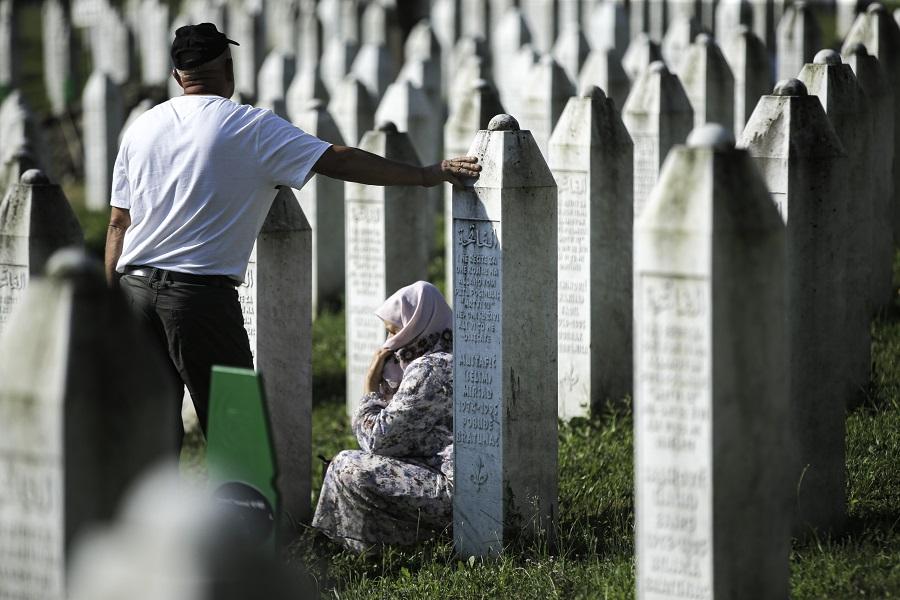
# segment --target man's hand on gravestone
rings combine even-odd
[[[432,187],[444,182],[448,182],[454,185],[462,185],[463,179],[472,178],[477,178],[481,170],[481,166],[477,164],[478,158],[471,156],[465,156],[441,161],[423,169],[423,180],[422,185],[426,187]]]

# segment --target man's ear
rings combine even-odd
[[[178,84],[183,90],[184,87],[181,78],[176,69],[172,69],[172,75]]]

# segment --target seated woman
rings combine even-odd
[[[453,423],[452,311],[436,287],[421,281],[396,291],[376,312],[390,335],[373,360],[367,375],[363,397],[351,424],[361,449],[341,451],[332,461],[326,474],[312,525],[337,542],[357,552],[378,544],[409,545],[428,538],[450,526],[452,518],[451,500],[453,485]]]

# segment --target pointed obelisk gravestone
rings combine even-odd
[[[118,147],[118,137],[125,119],[122,95],[118,87],[104,72],[96,71],[90,77],[82,95],[83,117],[83,134],[85,177],[85,201],[88,208],[95,210],[106,210],[109,206],[112,173]]]
[[[58,116],[65,113],[75,97],[75,60],[71,27],[61,0],[47,0],[43,3],[42,12],[43,72],[44,84],[53,114]]]
[[[0,562],[4,575],[0,580],[0,597],[28,600],[64,600],[70,542],[91,527],[112,518],[123,494],[143,471],[157,462],[174,457],[176,442],[174,437],[175,408],[170,401],[173,384],[154,345],[135,321],[121,295],[108,289],[100,265],[76,250],[64,250],[48,260],[47,277],[33,280],[0,341],[0,456],[5,482],[0,510]]]
[[[344,247],[345,233],[344,210],[344,182],[337,179],[314,175],[301,190],[293,191],[312,228],[312,308],[314,316],[324,301],[337,299],[344,290],[345,264]],[[320,100],[309,100],[304,111],[296,112],[292,122],[302,130],[332,144],[343,145],[344,141],[334,121]]]
[[[483,38],[475,37],[462,37],[448,54],[448,67],[445,71],[446,97],[448,108],[451,112],[455,108],[456,93],[465,91],[474,80],[481,78],[492,78],[490,50]]]
[[[235,503],[244,502],[257,518],[253,522],[254,542],[273,548],[277,538],[282,542],[291,539],[290,532],[276,531],[276,522],[280,509],[280,491],[275,484],[279,466],[275,456],[271,433],[272,425],[261,375],[249,369],[213,366],[211,378],[209,416],[206,459],[209,466],[209,485],[215,498]]]
[[[521,107],[521,116],[522,126],[528,128],[545,157],[548,153],[548,143],[551,134],[570,97],[575,96],[575,88],[565,71],[550,55],[544,55],[538,63],[532,67],[523,91],[523,103]]]
[[[695,40],[699,34],[703,33],[703,29],[698,19],[691,17],[683,17],[673,22],[662,41],[661,46],[662,59],[676,72],[681,73],[681,62],[688,49]]]
[[[715,32],[718,40],[723,41],[733,36],[740,27],[744,26],[752,28],[754,19],[753,8],[752,2],[757,2],[760,0],[718,0],[715,10]]]
[[[900,28],[882,4],[876,2],[870,5],[865,13],[858,16],[844,42],[842,53],[846,56],[854,43],[862,43],[880,62],[887,73],[894,92],[894,155],[892,168],[894,196],[892,202],[893,215],[892,220],[893,235],[895,242],[900,241],[900,118],[896,118],[900,111],[900,48]]]
[[[469,154],[477,157],[483,169],[478,180],[453,192],[454,260],[454,410],[455,488],[453,499],[453,528],[456,552],[461,556],[498,555],[513,538],[547,535],[552,540],[557,509],[557,408],[555,398],[557,371],[554,349],[556,342],[556,291],[557,189],[551,173],[529,131],[521,131],[510,115],[498,115],[474,139]]]
[[[444,100],[442,94],[442,54],[440,45],[428,20],[423,20],[413,28],[405,43],[406,60],[397,79],[406,78],[422,89],[428,97],[431,104],[443,113]]]
[[[579,97],[570,99],[550,139],[549,163],[558,187],[558,407],[560,419],[588,416],[608,401],[617,402],[632,394],[632,286],[633,144],[614,104],[598,87],[591,87]]]
[[[57,250],[66,246],[83,245],[83,235],[79,222],[59,185],[53,185],[41,171],[31,170],[22,175],[21,182],[10,187],[0,203],[0,334],[4,330],[13,308],[25,292],[29,279],[44,273],[47,260]]]
[[[399,79],[388,86],[375,113],[375,123],[394,122],[398,130],[407,132],[423,164],[432,164],[439,160],[443,143],[437,108],[431,104],[424,90],[405,79]]]
[[[660,168],[671,147],[684,142],[693,125],[693,112],[688,98],[677,76],[671,73],[661,61],[657,61],[635,82],[623,108],[622,117],[634,144],[634,219],[638,217],[641,210],[656,182]]]
[[[602,48],[592,50],[582,68],[578,81],[580,90],[593,85],[601,88],[615,103],[619,111],[623,107],[631,86],[631,82],[623,68],[619,51],[613,48]]]
[[[300,71],[314,66],[320,67],[325,41],[322,24],[315,12],[314,6],[304,8],[302,6],[299,21],[300,38],[297,42],[297,70]]]
[[[275,455],[279,466],[278,488],[281,494],[282,506],[279,522],[282,531],[296,530],[296,524],[310,520],[312,359],[311,286],[312,238],[310,226],[292,191],[281,187],[272,205],[252,252],[244,282],[237,290],[256,368],[265,378]]]
[[[873,136],[869,103],[850,66],[842,63],[840,55],[834,50],[822,50],[814,57],[814,63],[805,65],[797,78],[805,84],[809,94],[818,97],[847,155],[846,175],[852,195],[840,198],[847,258],[845,288],[846,305],[842,315],[844,327],[842,342],[845,354],[846,398],[852,405],[863,398],[871,378],[871,315],[875,302],[871,295],[871,278],[873,217],[872,182],[873,177],[871,147]]]
[[[531,42],[531,33],[522,11],[517,7],[512,7],[503,14],[491,41],[493,58],[501,64],[508,64],[524,45]],[[510,93],[507,84],[510,74],[507,69],[499,69],[495,77],[498,89],[503,96]]]
[[[695,127],[708,123],[718,123],[730,128],[734,126],[734,94],[735,88],[734,77],[720,49],[708,34],[701,33],[689,47],[684,55],[678,74],[693,109]]]
[[[257,88],[258,92],[258,98],[256,104],[260,107],[269,109],[283,118],[288,118],[286,100],[288,90],[294,78],[295,72],[295,56],[277,49],[270,52],[263,63],[259,71]]]
[[[541,57],[530,44],[525,44],[510,62],[509,68],[501,70],[501,78],[506,80],[505,85],[509,87],[505,90],[498,85],[503,104],[506,109],[506,114],[519,114],[523,113],[524,97],[523,91],[530,77],[532,69],[537,65]]]
[[[235,77],[236,92],[244,98],[253,99],[257,98],[257,76],[265,58],[265,24],[262,12],[263,8],[262,3],[241,2],[229,4],[229,24],[228,35],[233,39],[237,40],[241,45],[232,51]]]
[[[369,43],[362,46],[355,58],[351,67],[351,71],[366,87],[376,104],[379,103],[389,84],[394,80],[397,70],[388,48],[382,44]]]
[[[354,75],[350,73],[331,94],[331,99],[328,108],[340,130],[345,143],[349,145],[357,145],[365,133],[373,128],[375,107],[372,98],[364,84]]]
[[[803,0],[799,0],[786,8],[777,28],[777,68],[776,72],[778,81],[797,77],[804,65],[812,60],[815,54],[821,47],[821,31],[813,8]]]
[[[26,170],[33,168],[42,168],[47,169],[46,165],[50,164],[46,151],[47,147],[45,143],[41,124],[30,108],[23,93],[16,89],[7,95],[0,105],[0,196],[4,193],[9,186],[17,183]]]
[[[315,99],[327,104],[330,99],[330,95],[321,76],[321,69],[319,64],[313,64],[304,66],[296,72],[289,88],[285,99],[287,116],[290,120],[294,120],[296,115],[303,111],[310,101]]]
[[[629,33],[628,18],[624,0],[606,0],[595,5],[590,15],[590,21],[587,33],[591,45],[593,49],[613,48],[622,53],[628,45]]]
[[[498,114],[503,114],[504,110],[497,93],[491,83],[485,80],[477,80],[471,87],[467,94],[461,99],[455,111],[449,115],[444,128],[444,155],[450,157],[465,156],[473,138],[479,130],[486,129],[491,119]],[[445,256],[446,294],[448,301],[452,303],[453,293],[453,253],[452,186],[448,184],[445,186]]]
[[[537,51],[543,54],[550,52],[559,32],[559,25],[558,2],[542,0],[521,0],[520,5],[521,9],[524,13],[532,35],[532,43]]]
[[[721,50],[728,63],[734,78],[734,131],[736,136],[740,135],[748,119],[760,97],[768,93],[773,84],[770,59],[764,43],[747,27],[742,26],[730,36],[723,40]]]
[[[874,172],[872,179],[872,203],[873,217],[872,224],[871,297],[875,311],[885,308],[893,302],[893,260],[894,256],[892,223],[893,217],[893,181],[891,169],[894,157],[894,94],[887,74],[877,58],[868,54],[866,47],[857,42],[849,50],[846,61],[853,70],[859,84],[868,98],[870,104],[873,136],[870,153]]]
[[[551,54],[564,70],[571,81],[576,81],[587,58],[591,48],[579,24],[575,23],[567,23],[563,27],[556,42],[553,47]]]
[[[652,41],[645,33],[641,33],[633,38],[624,53],[622,60],[622,66],[628,76],[632,82],[636,82],[654,61],[663,61],[660,45],[656,42]]]
[[[374,313],[389,295],[401,287],[427,278],[428,251],[425,232],[424,193],[413,187],[386,187],[347,183],[345,187],[346,251],[346,272],[347,406],[348,414],[354,414],[363,392],[363,384],[372,356],[385,340],[385,326]],[[367,132],[359,144],[360,148],[389,159],[416,165],[421,164],[407,133],[398,132],[394,123],[386,123],[374,131]]]
[[[747,599],[789,597],[791,534],[788,404],[784,313],[785,229],[748,152],[736,149],[729,128],[711,124],[693,131],[686,146],[676,146],[670,153],[650,200],[635,226],[635,381],[634,385],[636,597],[641,600],[683,597]]]
[[[140,14],[140,36],[139,41],[141,60],[141,75],[143,84],[151,86],[164,86],[171,75],[170,54],[171,41],[169,37],[169,21],[170,9],[169,5],[159,0],[140,0],[139,10]],[[241,51],[245,51],[242,41]]]
[[[803,83],[795,79],[776,84],[774,95],[763,96],[751,116],[739,142],[754,159],[787,226],[787,296],[786,325],[788,331],[791,433],[799,457],[790,481],[796,497],[796,534],[811,528],[824,530],[840,528],[846,519],[845,406],[842,363],[846,354],[841,336],[844,304],[846,233],[843,206],[847,192],[847,156],[818,98],[809,95]]]
[[[338,93],[337,89],[347,75],[351,73],[353,62],[359,50],[359,45],[357,41],[347,39],[327,38],[322,58],[322,76],[332,98],[336,97]]]
[[[93,23],[88,31],[90,38],[90,45],[93,69],[106,73],[116,85],[123,86],[131,80],[133,74],[132,61],[132,46],[131,33],[118,10],[110,5],[104,5],[98,20]]]

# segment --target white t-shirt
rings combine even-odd
[[[122,273],[125,266],[146,266],[199,275],[225,275],[242,282],[252,248],[277,193],[276,185],[300,189],[312,175],[311,169],[330,144],[304,132],[267,110],[239,104],[218,96],[185,95],[171,99],[142,114],[125,132],[114,167],[111,206],[130,210],[131,226],[127,229],[117,270]]]

